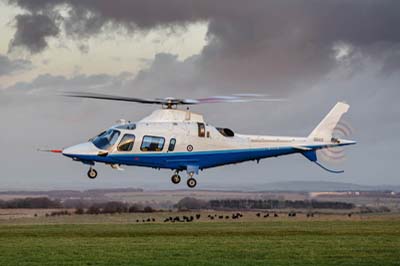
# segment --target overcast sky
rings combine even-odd
[[[344,100],[352,106],[344,119],[358,145],[346,148],[344,160],[325,159],[328,166],[346,171],[341,175],[333,175],[323,171],[299,155],[264,160],[259,164],[249,163],[212,169],[202,172],[198,178],[198,188],[226,187],[240,189],[268,182],[296,180],[321,180],[374,185],[383,184],[400,184],[397,167],[400,157],[400,108],[398,103],[400,94],[400,2],[396,0],[327,0],[270,1],[256,0],[248,2],[241,0],[113,0],[0,0],[0,121],[1,129],[0,148],[0,190],[13,189],[79,189],[112,187],[185,188],[185,184],[177,186],[170,184],[170,171],[127,167],[123,173],[102,165],[96,166],[100,176],[94,181],[86,177],[87,167],[61,156],[36,152],[37,148],[62,148],[85,141],[122,118],[137,122],[156,107],[133,104],[71,99],[58,96],[62,91],[85,91],[144,97],[198,97],[239,93],[259,93],[288,98],[288,103],[249,103],[197,106],[192,110],[202,113],[210,124],[229,127],[240,133],[303,136],[307,136],[337,101]]]

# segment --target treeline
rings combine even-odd
[[[3,209],[75,209],[75,214],[100,214],[123,213],[144,212],[148,213],[156,210],[150,206],[145,206],[141,204],[130,204],[122,202],[117,201],[113,201],[96,203],[92,203],[88,201],[76,200],[71,201],[69,200],[62,202],[58,200],[53,200],[46,197],[30,197],[26,198],[14,199],[5,201],[0,199],[0,208]],[[61,213],[56,211],[53,216],[61,215]]]
[[[299,200],[295,201],[287,200],[260,200],[238,199],[227,199],[206,201],[190,197],[184,197],[173,207],[179,210],[199,210],[203,209],[224,210],[246,210],[269,209],[351,209],[355,207],[353,203],[307,200]],[[67,200],[62,202],[59,200],[53,200],[46,197],[30,197],[26,198],[14,199],[6,201],[0,199],[0,208],[7,209],[15,208],[28,209],[56,209],[60,208],[71,209],[76,209],[76,214],[92,214],[123,213],[146,212],[151,212],[155,211],[153,207],[141,204],[131,204],[118,201],[94,202],[79,200]]]
[[[317,201],[311,200],[312,201],[305,200],[303,201],[299,200],[295,201],[285,200],[260,200],[238,199],[233,199],[213,200],[207,201],[196,199],[197,198],[186,197],[179,201],[175,206],[178,209],[183,210],[187,209],[188,210],[209,209],[218,210],[242,210],[265,209],[283,209],[287,208],[298,209],[351,209],[355,207],[355,205],[351,203],[341,202]]]
[[[82,208],[77,208],[75,212],[75,214],[104,214],[125,213],[150,213],[156,211],[156,210],[149,206],[143,206],[139,204],[128,204],[123,202],[115,201],[109,201],[111,202],[100,203],[96,203],[92,205],[86,209]]]
[[[52,200],[46,197],[30,197],[28,198],[24,198],[8,200],[9,201],[0,200],[0,208],[7,209],[14,209],[18,208],[25,209],[48,209],[61,208],[63,207],[60,201],[56,200]]]
[[[260,209],[283,209],[287,208],[298,209],[307,209],[311,208],[316,209],[351,209],[355,207],[355,205],[351,203],[342,202],[338,202],[307,200],[297,200],[293,201],[289,200],[255,200],[239,199],[234,200],[210,200],[209,203],[211,209]]]

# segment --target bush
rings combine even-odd
[[[120,213],[126,212],[128,211],[128,207],[127,204],[120,202],[115,201],[111,201],[106,203],[103,208],[102,213],[109,213],[107,214]]]
[[[143,211],[147,213],[154,212],[155,211],[152,207],[148,206],[146,206]]]
[[[180,210],[196,210],[201,209],[208,208],[208,202],[191,197],[186,197],[182,199],[174,206]]]
[[[101,209],[97,206],[95,205],[91,205],[93,206],[90,206],[86,212],[88,214],[96,214],[96,215],[101,213]]]
[[[131,213],[141,212],[145,210],[144,209],[142,206],[138,204],[133,204],[135,205],[132,205],[128,208],[128,212]]]
[[[75,210],[75,214],[79,215],[83,215],[85,213],[83,208],[78,208]]]

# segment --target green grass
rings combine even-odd
[[[399,220],[357,221],[302,221],[222,222],[200,222],[188,224],[61,224],[35,225],[0,225],[0,265],[105,265],[109,266],[128,265],[293,265],[400,265],[400,225]]]

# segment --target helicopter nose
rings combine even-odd
[[[89,142],[85,142],[87,143],[84,143],[72,146],[65,149],[62,152],[63,155],[69,157],[78,158],[82,156],[98,155],[99,149],[96,148],[93,143]]]

